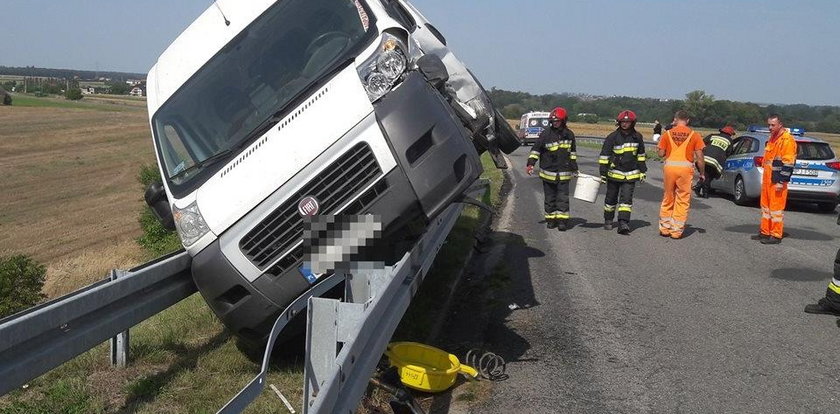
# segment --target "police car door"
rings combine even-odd
[[[713,188],[721,189],[729,193],[733,192],[734,178],[736,174],[736,168],[737,163],[734,158],[739,152],[744,145],[745,141],[749,141],[742,137],[736,139],[732,145],[732,149],[724,164],[724,167],[721,178],[718,182],[712,181]]]

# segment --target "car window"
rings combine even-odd
[[[748,151],[746,152],[750,153],[754,153],[759,151],[760,150],[760,146],[759,141],[755,139],[751,139],[750,142],[750,146]]]
[[[753,142],[758,143],[754,139],[747,137],[742,137],[736,145],[733,151],[733,155],[741,155],[749,153]]]
[[[829,160],[834,158],[834,154],[829,144],[817,142],[797,142],[797,160]]]

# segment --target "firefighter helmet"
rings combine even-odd
[[[567,112],[564,108],[560,107],[555,107],[551,112],[549,116],[549,121],[552,127],[560,128],[566,125],[567,119]]]
[[[619,113],[616,119],[616,122],[627,121],[635,122],[636,120],[636,116],[634,112],[629,110],[624,110]]]
[[[630,128],[621,128],[626,130],[633,129],[636,124],[636,115],[633,111],[627,110],[622,110],[616,118],[616,123],[621,127],[621,122],[628,121],[630,122]]]
[[[736,132],[733,126],[729,125],[727,125],[719,129],[719,132],[732,136],[734,136]]]

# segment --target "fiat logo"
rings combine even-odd
[[[297,207],[298,211],[301,216],[313,216],[317,214],[319,210],[319,204],[316,198],[312,196],[306,196],[299,202]]]

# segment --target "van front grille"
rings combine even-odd
[[[294,262],[300,259],[300,251],[290,252],[289,250],[302,239],[303,229],[303,218],[298,212],[298,204],[301,199],[308,196],[316,197],[320,206],[318,214],[337,214],[339,208],[357,195],[359,191],[382,176],[382,172],[370,147],[365,143],[359,143],[326,168],[299,191],[288,199],[251,230],[239,243],[240,250],[253,264],[261,270],[284,255],[296,256]],[[289,260],[281,260],[282,264]]]

